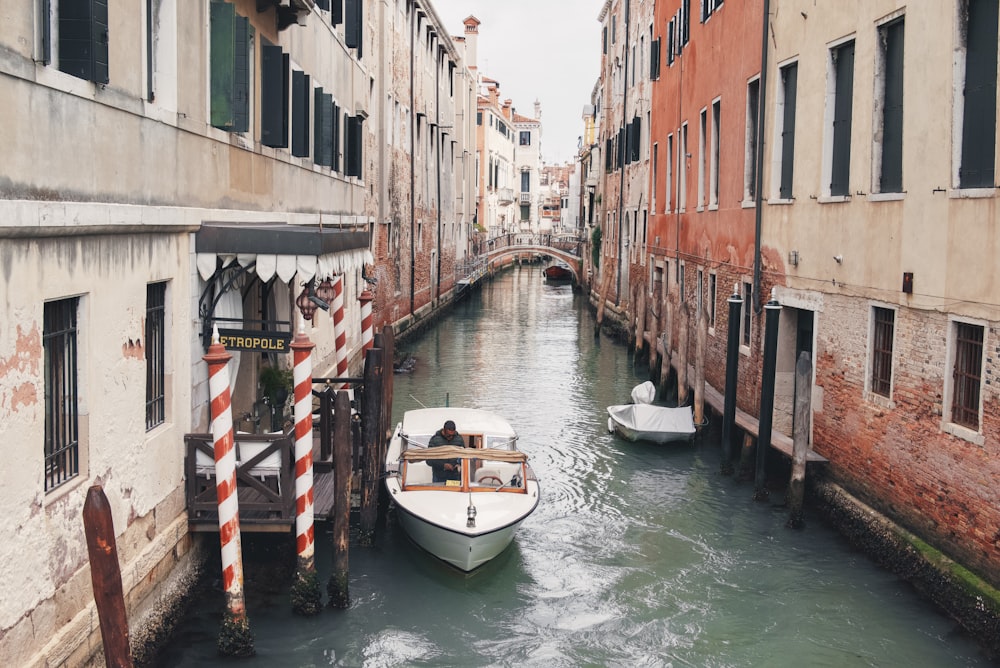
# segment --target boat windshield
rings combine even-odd
[[[402,481],[403,487],[437,487],[465,491],[525,491],[526,464],[527,456],[520,451],[488,448],[462,448],[451,446],[442,446],[431,448],[416,446],[404,451],[402,458],[404,462]]]

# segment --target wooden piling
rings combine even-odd
[[[659,355],[658,347],[657,343],[660,330],[660,322],[662,311],[660,304],[660,299],[658,294],[654,294],[650,299],[649,305],[648,326],[649,333],[648,338],[649,345],[648,350],[648,365],[649,379],[656,383],[657,378],[656,367]]]
[[[665,318],[662,337],[662,347],[660,367],[659,392],[661,395],[666,393],[667,385],[671,371],[672,359],[673,338],[672,334],[674,313],[674,309],[671,301],[669,295],[665,295],[662,306]]]
[[[635,312],[636,316],[635,320],[636,324],[635,339],[635,358],[637,363],[644,349],[646,324],[646,291],[643,285],[639,284],[636,288]]]
[[[677,402],[679,406],[688,404],[688,376],[687,372],[689,359],[688,354],[690,312],[687,302],[682,300],[678,307],[678,337],[677,392]]]
[[[807,455],[809,447],[809,440],[811,404],[811,360],[808,352],[802,351],[796,364],[795,375],[795,389],[792,472],[788,492],[789,518],[786,524],[789,528],[801,528],[803,524],[803,506]]]
[[[694,400],[693,415],[695,424],[699,426],[705,424],[704,398],[705,394],[705,352],[707,343],[708,327],[708,320],[706,310],[702,307],[697,314],[696,349],[695,354]]]
[[[98,614],[106,665],[112,668],[131,668],[133,664],[130,650],[129,631],[111,509],[103,489],[99,484],[89,487],[83,510],[83,519],[90,563],[93,592]]]
[[[738,470],[738,477],[743,480],[752,479],[754,474],[755,460],[755,445],[756,441],[752,434],[744,432],[743,442],[740,454],[740,460]]]
[[[603,323],[604,312],[607,299],[607,294],[610,288],[610,284],[613,277],[611,270],[611,264],[609,260],[605,259],[605,263],[603,271],[603,278],[598,297],[598,301],[597,312],[595,322],[595,337],[599,336],[601,327]]]
[[[382,420],[381,414],[383,366],[383,350],[374,347],[369,349],[365,357],[364,380],[364,397],[362,411],[362,448],[364,453],[362,475],[359,543],[367,548],[374,545],[377,516],[378,487],[381,477],[379,473],[382,463],[378,458],[380,450],[379,445]]]
[[[352,463],[352,439],[350,398],[346,389],[336,392],[334,404],[333,430],[334,434],[333,460],[334,482],[333,527],[333,568],[327,587],[330,607],[345,609],[349,607],[349,546]]]

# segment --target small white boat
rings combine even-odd
[[[512,541],[516,530],[539,504],[539,485],[524,453],[516,449],[517,434],[507,421],[491,412],[477,409],[445,407],[408,410],[396,428],[387,450],[385,483],[403,529],[418,546],[461,571],[472,571],[501,553]],[[447,420],[453,420],[467,447],[447,446],[427,447],[430,438]],[[443,459],[462,465],[456,479],[437,481],[428,462]]]
[[[610,405],[607,409],[609,414],[608,429],[631,441],[643,440],[661,443],[691,439],[696,432],[691,407],[666,407],[647,404]]]

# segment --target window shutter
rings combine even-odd
[[[830,191],[831,195],[850,195],[849,187],[852,122],[854,51],[854,41],[837,48],[834,52],[836,83],[834,106],[833,133],[833,148]]]
[[[316,0],[315,5],[320,9],[328,11],[330,10],[330,0]]]
[[[656,80],[659,78],[660,68],[660,38],[651,41],[650,64],[650,80]]]
[[[59,69],[73,76],[100,84],[109,83],[108,60],[108,17],[107,0],[79,0],[75,2],[62,2],[59,6],[59,33],[58,38],[59,60]]]
[[[782,136],[780,195],[781,199],[792,199],[793,172],[797,86],[797,64],[793,63],[781,69],[784,86],[784,106]]]
[[[264,145],[277,148],[288,148],[289,56],[281,52],[281,47],[264,43],[262,50],[261,99],[261,141]]]
[[[969,0],[966,43],[967,49],[964,94],[962,153],[959,175],[960,188],[991,187],[995,185],[996,117],[997,112],[996,97],[998,59],[998,3],[990,0]]]
[[[310,109],[309,102],[310,76],[301,71],[293,71],[292,84],[292,155],[299,157],[307,157],[309,153],[309,137]]]
[[[345,116],[345,120],[348,126],[347,137],[347,162],[345,173],[350,176],[362,177],[362,127],[363,119],[359,116]]]
[[[249,27],[248,20],[235,14],[234,5],[220,2],[212,2],[210,14],[210,60],[210,121],[213,126],[231,132],[246,132],[249,128],[249,52],[248,39]]]
[[[341,164],[340,159],[341,153],[340,149],[341,143],[341,116],[340,118],[341,109],[335,102],[332,107],[332,121],[331,156],[332,160],[331,167],[334,172],[341,172]]]
[[[362,45],[363,41],[363,23],[362,0],[345,0],[345,6],[344,14],[345,20],[345,43],[348,48],[353,48],[357,50],[357,58],[361,60],[363,53]]]
[[[633,119],[632,130],[633,134],[632,143],[632,161],[638,161],[640,158],[640,149],[642,133],[641,130],[641,117],[637,116]]]
[[[341,24],[343,21],[343,4],[344,0],[331,0],[331,5],[330,9],[331,13],[331,24],[335,26]]]
[[[333,114],[332,95],[324,93],[322,88],[316,88],[314,94],[314,162],[319,165],[332,166],[332,150]]]

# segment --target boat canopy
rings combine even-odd
[[[528,458],[526,453],[521,451],[503,450],[488,448],[466,448],[455,446],[435,446],[437,447],[407,449],[402,454],[402,459],[409,462],[420,461],[450,459],[481,459],[505,462],[526,462]]]

